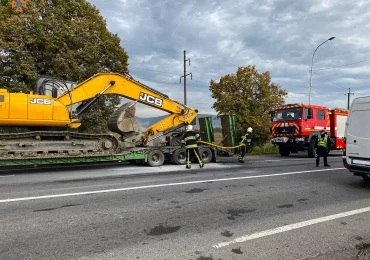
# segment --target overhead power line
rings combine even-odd
[[[167,72],[155,70],[142,68],[135,67],[131,67],[129,68],[135,69],[148,71],[160,73],[164,74],[173,75],[178,75],[178,73]],[[213,80],[210,78],[203,77],[197,76],[192,76],[195,78],[200,78],[204,79]]]
[[[219,74],[221,70],[215,70],[205,69],[200,67],[194,66],[190,66],[193,68],[198,69],[204,71],[208,71],[212,73],[216,73]]]
[[[137,78],[142,80],[149,81],[153,83],[165,84],[174,85],[179,85],[179,83],[173,82],[159,81],[151,79],[141,77],[135,76],[134,75],[135,80]]]
[[[347,90],[349,88],[346,88],[332,81],[317,73],[313,71],[313,73],[314,73],[324,79],[328,81],[328,82],[332,82],[331,83],[340,87]]]
[[[122,43],[123,47],[127,46],[132,47],[141,48],[150,49],[165,50],[169,51],[173,51],[181,53],[181,50],[176,49],[172,48],[155,47],[151,45],[145,45],[138,43],[140,44],[128,44],[124,43],[127,41],[123,42]]]
[[[356,64],[357,64],[370,61],[370,59],[365,59],[367,60],[364,60],[352,63],[342,65],[333,67],[322,68],[320,69],[312,70],[315,71],[326,70],[331,69],[344,67],[349,66]]]
[[[166,72],[162,71],[155,70],[142,68],[134,67],[128,67],[131,68],[141,70],[156,72],[165,74],[174,75],[178,75],[179,73]]]

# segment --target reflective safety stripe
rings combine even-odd
[[[242,139],[239,143],[239,144],[243,144],[246,138],[246,136],[245,134],[242,138]]]
[[[318,146],[326,147],[327,145],[327,137],[328,137],[326,134],[323,140],[320,134],[318,138],[318,139]]]
[[[197,151],[194,150],[194,154],[196,155],[199,165],[202,166],[203,164],[203,162],[199,156],[197,152]]]
[[[191,165],[190,152],[188,149],[187,154],[187,166],[189,167]]]
[[[197,139],[196,136],[188,136],[190,137],[186,137],[185,140],[184,138],[185,142],[191,140],[196,140]]]
[[[197,144],[192,144],[190,145],[186,145],[186,148],[197,148]]]

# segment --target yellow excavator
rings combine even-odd
[[[32,130],[24,133],[12,133],[0,134],[0,159],[20,157],[39,157],[56,158],[74,156],[106,155],[122,152],[124,148],[146,146],[149,142],[158,137],[164,135],[191,123],[197,116],[198,110],[191,108],[135,80],[129,75],[123,75],[115,73],[99,73],[78,84],[53,78],[43,78],[38,81],[35,91],[28,94],[22,93],[10,93],[5,89],[0,89],[0,127],[26,127]],[[83,113],[103,95],[117,95],[134,101],[123,105],[112,114],[107,123],[109,130],[116,134],[91,134],[79,133],[72,129],[77,129],[83,122]],[[169,116],[149,127],[141,133],[135,118],[136,102],[144,104],[169,113]]]

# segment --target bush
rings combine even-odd
[[[273,144],[269,143],[267,143],[261,146],[256,146],[251,148],[247,153],[247,155],[254,155],[271,154],[277,154],[278,152],[278,146],[274,147]]]

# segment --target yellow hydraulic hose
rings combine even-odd
[[[212,146],[224,149],[231,149],[238,148],[242,146],[246,146],[244,144],[238,145],[239,146],[227,147],[221,146],[211,143],[210,143],[203,141],[198,141],[198,143],[201,143]]]

